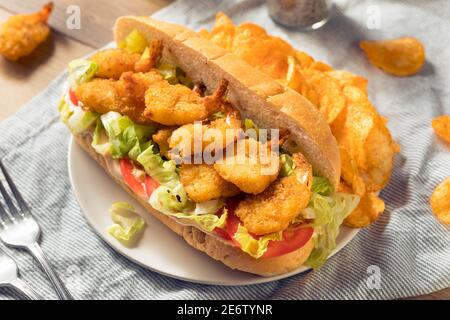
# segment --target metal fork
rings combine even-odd
[[[7,245],[14,247],[27,249],[36,259],[40,264],[52,283],[59,297],[64,300],[72,300],[73,298],[56,273],[40,247],[38,241],[40,234],[40,229],[39,225],[32,215],[26,203],[13,182],[10,176],[6,170],[0,159],[0,168],[13,195],[18,205],[18,209],[0,180],[0,191],[9,210],[8,213],[0,201],[0,239]]]
[[[42,300],[42,298],[25,282],[21,280],[18,276],[18,266],[14,260],[0,249],[0,287],[4,286],[11,287],[15,288],[31,300]]]

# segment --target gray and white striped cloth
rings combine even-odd
[[[194,284],[168,278],[137,266],[113,250],[94,234],[84,219],[70,186],[67,167],[68,130],[59,122],[56,107],[67,74],[60,75],[46,90],[31,100],[16,114],[0,123],[0,154],[43,227],[42,246],[76,298],[93,299],[272,299],[373,299],[396,298],[426,294],[450,286],[450,231],[436,221],[429,208],[428,199],[435,185],[450,175],[450,147],[434,136],[430,124],[432,118],[444,113],[450,114],[450,48],[448,44],[450,29],[450,7],[447,0],[421,1],[339,1],[339,11],[324,29],[309,33],[301,33],[279,27],[268,17],[263,1],[190,1],[177,2],[157,13],[156,17],[184,24],[196,29],[211,26],[216,11],[223,10],[237,22],[253,21],[262,25],[272,33],[282,36],[294,45],[335,66],[368,77],[371,99],[380,112],[389,119],[389,127],[402,149],[395,162],[395,169],[390,183],[380,194],[387,204],[386,211],[376,223],[360,232],[342,251],[331,259],[320,271],[307,273],[272,283],[241,287],[221,287]],[[427,64],[419,74],[409,78],[398,78],[387,75],[369,65],[356,44],[358,40],[396,37],[406,35],[416,36],[424,42],[427,52]],[[47,280],[28,254],[5,248],[19,263],[22,277],[36,288],[48,299],[56,297]],[[368,14],[373,14],[374,10],[380,13],[380,30],[369,30],[366,24]],[[0,289],[0,299],[20,298],[12,290]],[[378,290],[369,277],[378,270],[381,276]]]

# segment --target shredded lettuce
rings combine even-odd
[[[148,175],[149,175],[159,183],[162,185],[177,184],[179,180],[178,174],[176,170],[176,164],[174,160],[167,161],[163,160],[161,156],[154,145],[151,145],[141,153],[137,157],[137,162],[141,164]]]
[[[216,227],[221,228],[226,224],[227,213],[226,209],[220,217],[215,214],[223,205],[222,201],[216,200],[208,201],[208,203],[196,203],[195,208],[191,208],[193,204],[186,202],[183,206],[177,197],[176,193],[181,191],[176,189],[178,185],[183,186],[179,183],[173,187],[163,186],[159,186],[151,195],[149,202],[154,209],[166,215],[181,219],[189,220],[195,222],[203,229],[210,232],[216,228]]]
[[[60,118],[62,122],[66,124],[73,133],[80,133],[84,131],[93,125],[97,120],[99,116],[97,113],[89,111],[82,110],[81,108],[71,108],[64,98],[62,98],[58,106],[58,110],[60,114]]]
[[[108,230],[109,234],[118,240],[123,242],[128,243],[132,242],[136,237],[144,228],[145,224],[144,220],[140,216],[136,214],[135,209],[132,205],[126,202],[117,202],[113,203],[109,211],[114,224],[109,227]]]
[[[182,69],[174,65],[167,63],[163,63],[158,66],[158,69],[163,78],[173,85],[178,84],[182,84],[192,89],[193,85],[193,84],[192,80],[188,77]]]
[[[254,258],[257,259],[264,255],[268,247],[269,241],[278,241],[282,240],[282,232],[278,232],[269,234],[263,236],[256,240],[248,231],[245,227],[239,224],[236,232],[233,238],[237,241],[240,245],[241,250],[245,252]]]
[[[289,176],[294,172],[295,166],[295,165],[291,156],[285,153],[282,153],[280,157],[281,168],[280,173],[281,177],[285,177]]]
[[[69,119],[72,114],[73,111],[72,110],[67,103],[63,97],[60,101],[58,105],[58,111],[60,114],[60,118],[63,123],[67,125]]]
[[[340,227],[344,219],[352,212],[359,202],[359,197],[355,195],[340,193],[335,193],[329,196],[325,196],[318,193],[313,193],[308,206],[308,210],[313,210],[314,212],[315,218],[313,223],[315,232],[314,239],[314,248],[311,254],[305,264],[315,269],[320,268],[325,262],[331,252],[335,249],[337,236],[338,236]]]
[[[92,61],[83,59],[77,59],[71,61],[68,66],[69,75],[68,79],[70,87],[74,88],[79,85],[92,79],[97,71],[98,69],[98,64]]]
[[[244,123],[245,131],[247,131],[251,129],[255,130],[255,131],[258,136],[259,132],[259,129],[257,125],[253,122],[253,120],[246,118],[245,120],[244,118]]]
[[[132,159],[136,161],[137,157],[152,145],[151,141],[149,138],[155,131],[155,127],[135,124],[131,119],[116,112],[111,111],[100,116],[101,124],[106,132],[109,140],[107,144],[102,144],[101,151],[104,151],[108,146],[110,154],[114,158],[122,158],[127,155]],[[100,128],[96,135],[99,135],[102,127],[96,126]],[[96,140],[96,136],[94,131],[94,140]]]
[[[126,49],[131,52],[138,53],[143,53],[148,45],[146,38],[135,29],[120,43],[119,42],[119,47],[123,49]]]
[[[333,188],[327,179],[323,177],[319,177],[315,176],[313,177],[312,190],[312,191],[321,195],[327,196],[331,194],[333,190]]]
[[[93,125],[97,120],[99,116],[97,113],[89,111],[82,110],[81,108],[74,108],[73,112],[67,120],[67,125],[73,133],[80,133],[84,131]]]

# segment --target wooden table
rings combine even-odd
[[[112,40],[112,34],[111,29],[116,18],[122,15],[132,14],[141,15],[148,15],[169,4],[172,0],[131,0],[127,1],[111,0],[55,0],[55,7],[50,20],[50,24],[53,30],[52,35],[48,41],[42,45],[30,56],[18,62],[12,63],[0,58],[0,121],[15,112],[26,102],[46,87],[51,80],[65,69],[69,61],[86,54],[102,46]],[[0,4],[0,22],[6,20],[11,14],[37,11],[46,0],[2,0]],[[71,30],[66,27],[66,22],[68,15],[66,11],[69,5],[75,4],[79,6],[81,14],[81,28],[77,30]],[[450,287],[441,291],[412,299],[450,299]]]

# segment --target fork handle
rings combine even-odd
[[[27,297],[28,299],[33,300],[43,300],[43,298],[38,295],[27,283],[22,280],[18,278],[14,280],[10,285],[19,291]]]
[[[30,252],[38,261],[41,265],[43,269],[52,283],[60,299],[65,300],[73,300],[73,298],[54,270],[38,243],[31,244],[27,247]]]

